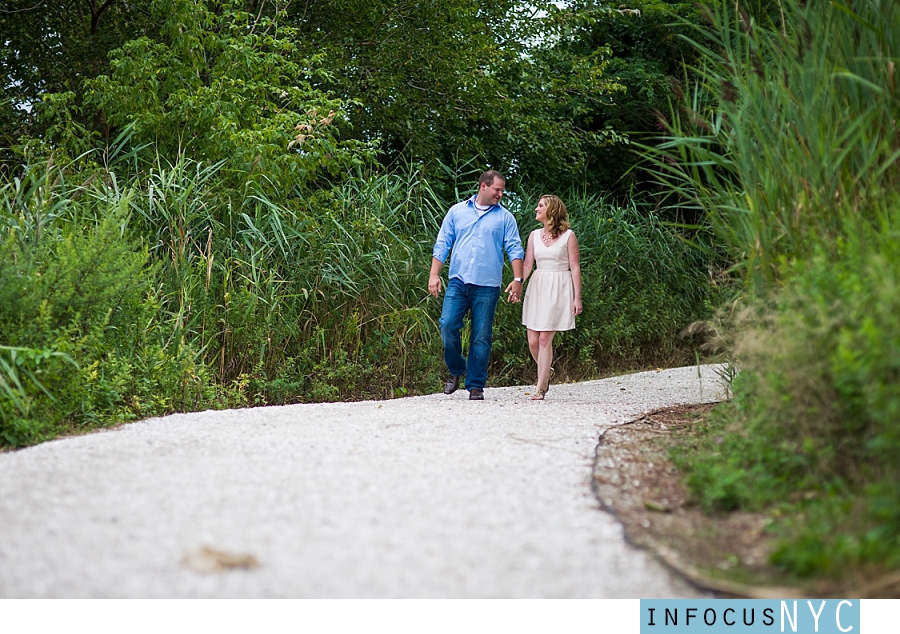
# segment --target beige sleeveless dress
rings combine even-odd
[[[571,311],[574,298],[574,287],[569,266],[567,243],[572,233],[570,229],[562,234],[556,242],[549,246],[545,245],[540,237],[541,228],[530,233],[529,239],[534,246],[536,269],[529,279],[523,303],[522,322],[527,328],[539,331],[562,331],[575,329],[575,318]]]

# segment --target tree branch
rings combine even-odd
[[[255,29],[259,22],[261,18],[262,13],[266,4],[267,0],[263,0],[260,4],[258,13],[252,27],[250,31],[250,35],[253,35]]]
[[[27,11],[33,11],[36,9],[40,9],[46,0],[40,0],[37,4],[32,7],[30,7],[23,9],[0,9],[0,13],[10,13],[8,14],[17,13],[24,13]]]
[[[102,16],[116,0],[107,0],[97,9],[94,0],[90,0],[91,18],[91,22],[90,35],[95,35],[99,26],[99,22]]]
[[[40,8],[44,4],[44,0],[40,0],[37,5],[27,8],[11,10],[4,9],[0,9],[0,13],[8,14],[12,14],[25,12],[34,10]]]

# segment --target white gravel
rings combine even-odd
[[[715,366],[691,366],[574,384],[552,385],[545,402],[530,402],[528,387],[486,388],[484,402],[469,402],[466,391],[377,402],[298,405],[172,415],[0,455],[0,598],[162,597],[429,598],[652,598],[701,596],[646,553],[625,543],[621,526],[600,508],[591,490],[592,464],[599,434],[604,429],[664,406],[720,400],[723,396]],[[252,556],[257,566],[205,572],[195,562],[204,546],[237,556]]]

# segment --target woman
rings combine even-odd
[[[542,224],[541,228],[533,231],[528,238],[524,266],[524,277],[527,281],[536,262],[538,267],[527,287],[523,304],[522,323],[526,326],[530,352],[537,364],[537,389],[531,400],[543,400],[549,386],[553,354],[552,343],[555,332],[575,329],[575,317],[582,312],[580,267],[578,243],[576,237],[569,227],[566,207],[559,197],[552,195],[543,195],[536,206],[536,220]]]

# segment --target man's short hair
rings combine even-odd
[[[482,183],[488,186],[491,186],[496,178],[499,178],[505,182],[506,182],[506,178],[503,174],[496,170],[488,170],[483,173],[480,177],[478,182],[479,184],[479,190]]]

